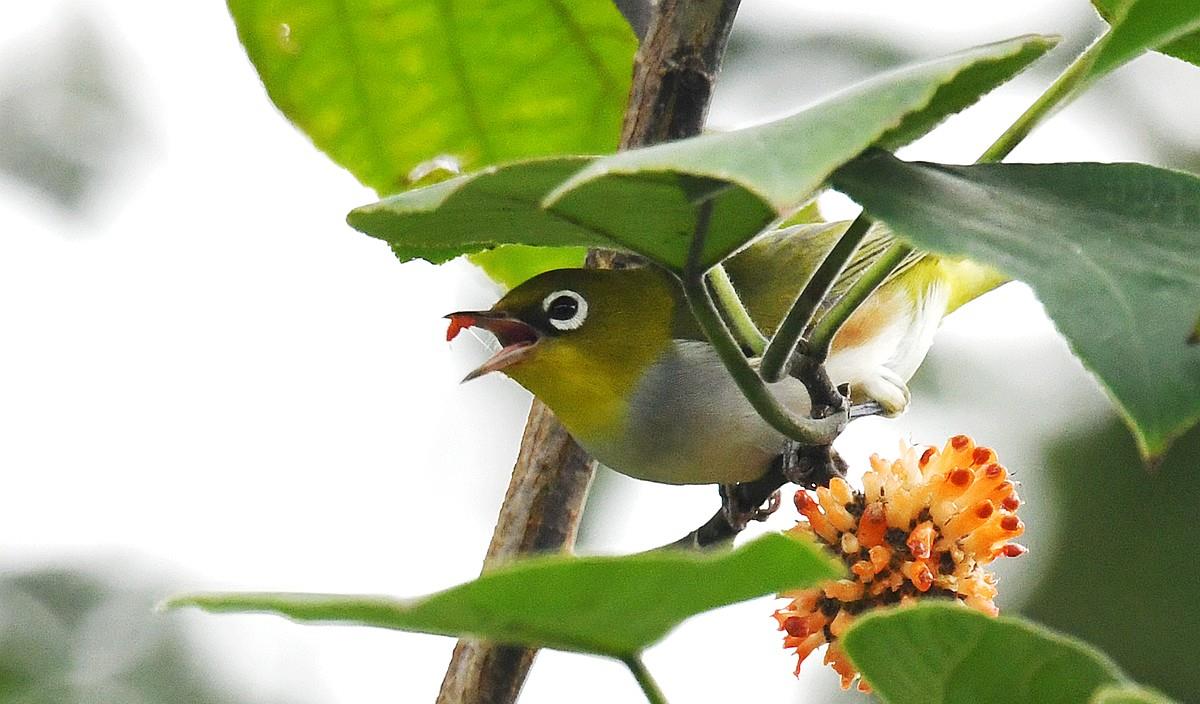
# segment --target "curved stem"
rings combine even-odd
[[[694,317],[706,335],[735,383],[756,412],[773,428],[788,438],[805,445],[829,444],[847,421],[847,413],[841,413],[818,419],[796,418],[780,404],[751,365],[717,310],[705,281],[705,273],[699,262],[707,234],[712,208],[712,200],[699,204],[696,229],[682,281],[684,292]]]
[[[1096,40],[1070,64],[1038,99],[982,153],[975,163],[991,163],[1001,161],[1043,121],[1081,92],[1088,83],[1096,78],[1090,71],[1107,42],[1108,33]],[[884,253],[822,319],[813,330],[809,339],[811,355],[821,361],[827,356],[834,336],[849,317],[914,249],[898,243]],[[781,335],[786,329],[781,325],[764,355],[762,369],[763,377],[770,381],[778,378],[806,322],[784,320],[789,326],[786,337]],[[787,317],[800,317],[799,300]],[[849,229],[835,248],[835,253],[851,233]],[[863,213],[852,225],[851,229],[866,217]],[[799,333],[793,329],[800,326]]]
[[[639,654],[621,659],[634,676],[647,699],[650,704],[668,704],[667,700],[641,659]]]
[[[989,163],[1001,161],[1040,123],[1080,92],[1087,82],[1097,77],[1088,75],[1099,54],[1107,43],[1107,33],[1099,38],[1075,59],[1039,98],[978,158],[976,163]]]
[[[912,247],[897,241],[883,253],[862,275],[822,318],[809,337],[810,353],[816,360],[824,360],[828,355],[833,338],[842,326],[865,300],[880,286],[900,263],[914,251]]]
[[[808,281],[776,331],[762,356],[759,373],[766,382],[778,382],[787,372],[787,366],[804,331],[812,320],[818,308],[858,248],[872,224],[872,220],[864,213],[860,213],[832,249]]]
[[[722,316],[730,326],[738,341],[756,356],[761,356],[767,347],[767,340],[754,322],[736,290],[727,272],[720,263],[707,272],[708,281]]]

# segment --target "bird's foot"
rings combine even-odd
[[[752,521],[759,522],[765,521],[778,509],[781,500],[779,490],[773,491],[764,503],[749,484],[719,485],[719,490],[722,502],[721,509],[728,526],[738,533]]]
[[[790,443],[787,449],[780,458],[783,475],[788,482],[812,489],[822,486],[827,486],[833,477],[844,477],[848,466],[832,446],[808,446]]]
[[[909,405],[911,396],[908,386],[902,378],[891,369],[882,366],[875,369],[874,374],[858,381],[858,389],[862,394],[878,403],[882,409],[884,417],[895,417],[901,415]]]

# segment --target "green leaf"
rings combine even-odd
[[[1091,0],[1097,10],[1110,25],[1110,30],[1099,40],[1103,45],[1099,49],[1090,71],[1094,78],[1109,72],[1149,50],[1156,50],[1200,66],[1200,3],[1178,0]]]
[[[242,42],[274,104],[322,150],[367,185],[385,194],[402,189],[411,168],[437,155],[451,154],[468,170],[506,160],[559,153],[600,152],[615,149],[637,41],[620,14],[608,0],[514,0],[453,3],[430,0],[379,3],[366,0],[228,0]]]
[[[589,165],[576,161],[579,172],[563,184],[550,184],[550,172],[566,166],[566,160],[510,164],[497,170],[437,184],[433,195],[417,190],[351,212],[349,223],[368,234],[388,240],[401,258],[434,249],[445,254],[474,251],[498,243],[587,245],[632,250],[675,270],[683,266],[695,226],[697,202],[710,198],[714,204],[704,262],[712,265],[743,245],[774,221],[806,202],[832,171],[873,143],[895,146],[914,139],[1024,68],[1053,45],[1052,38],[1027,36],[962,52],[886,74],[783,120],[737,131],[703,136],[602,158]],[[536,211],[534,197],[543,188],[543,211]]]
[[[929,604],[883,611],[859,618],[842,638],[843,648],[874,690],[889,704],[1077,704],[1087,701],[1096,688],[1122,680],[1119,669],[1103,655],[1080,642],[1017,619],[1003,618],[995,619],[955,603]]]
[[[487,249],[504,244],[532,244],[559,247],[591,246],[618,247],[591,230],[542,210],[539,205],[541,199],[553,187],[590,160],[583,157],[563,157],[498,166],[397,195],[351,211],[346,220],[355,228],[389,243],[397,257],[404,261],[421,258],[437,264],[462,254]]]
[[[492,279],[506,289],[510,289],[540,273],[561,268],[576,268],[584,266],[587,254],[587,247],[541,247],[525,245],[502,245],[495,248],[478,252],[469,256],[471,262],[483,269]]]
[[[514,159],[556,154],[598,153],[616,149],[637,40],[610,0],[518,0],[453,3],[430,0],[380,3],[363,0],[227,0],[239,35],[273,102],[314,144],[365,184],[386,195],[407,188],[412,170],[433,158],[448,157],[467,170]],[[495,279],[512,284],[514,276],[538,273],[540,257],[505,249],[477,262]],[[573,259],[576,251],[546,252],[546,265]],[[444,261],[460,252],[426,248],[425,258]]]
[[[874,217],[888,223],[896,233],[922,249],[974,259],[1031,285],[1078,357],[1098,376],[1135,432],[1143,456],[1150,460],[1163,453],[1171,441],[1200,419],[1200,348],[1186,344],[1200,296],[1200,178],[1140,164],[1001,164],[962,166],[902,162],[883,152],[874,152],[841,168],[832,180],[835,186],[859,202]]]
[[[893,148],[913,140],[1016,74],[1054,45],[1052,37],[1026,36],[975,48],[884,74],[784,119],[743,130],[710,134],[600,158],[548,195],[546,205],[673,269],[682,268],[695,224],[697,200],[713,199],[714,207],[703,263],[714,265],[760,232],[768,223],[805,202],[835,168],[874,143]],[[656,213],[651,227],[637,227],[636,213]],[[609,202],[628,206],[606,207]]]
[[[1135,685],[1124,684],[1126,685],[1112,685],[1104,687],[1098,690],[1089,701],[1089,704],[1173,704],[1173,700],[1153,690]]]
[[[791,588],[805,586],[842,575],[841,567],[812,543],[772,533],[731,552],[700,554],[671,551],[659,551],[620,557],[585,557],[553,556],[531,559],[484,575],[473,581],[421,599],[402,601],[381,597],[287,594],[216,594],[180,596],[170,600],[167,607],[196,606],[214,612],[271,612],[302,622],[354,624],[453,636],[469,635],[507,642],[542,646],[627,658],[655,642],[684,619],[707,610]]]

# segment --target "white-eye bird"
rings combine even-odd
[[[787,439],[761,419],[739,390],[692,316],[678,279],[661,269],[649,267],[619,270],[561,269],[540,274],[511,290],[489,310],[451,313],[447,340],[466,327],[482,328],[495,336],[502,348],[463,381],[500,370],[541,399],[588,452],[608,467],[638,479],[674,484],[732,484],[759,479],[785,447]],[[924,358],[943,315],[1003,280],[977,264],[927,256],[913,258],[866,300],[835,336],[825,368],[834,384],[850,384],[852,399],[877,401],[887,414],[899,414],[910,401],[906,383]],[[845,223],[797,226],[771,233],[724,264],[754,322],[769,336],[782,319],[808,276],[846,227]],[[833,302],[892,240],[880,229],[870,233],[830,295]],[[788,377],[768,387],[794,415],[808,417],[809,398],[801,381]]]

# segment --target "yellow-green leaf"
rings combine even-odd
[[[384,194],[404,189],[411,168],[437,155],[454,155],[467,170],[518,158],[559,153],[593,153],[616,148],[636,39],[616,8],[606,0],[479,0],[471,3],[433,0],[227,0],[240,38],[274,104],[321,149],[365,184]]]

